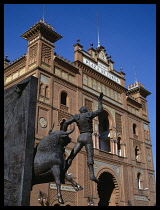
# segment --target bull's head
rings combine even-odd
[[[58,139],[62,139],[63,141],[63,146],[64,146],[68,145],[71,141],[71,139],[68,135],[72,133],[75,129],[75,126],[73,126],[73,128],[71,130],[67,131],[63,131],[63,130],[52,132],[52,131],[54,127],[54,123],[51,129],[50,129],[48,133],[49,135],[53,134],[53,133],[58,135]]]
[[[67,146],[71,141],[71,139],[68,135],[72,133],[75,129],[75,126],[73,126],[73,128],[69,131],[65,131],[61,130],[60,132],[60,136],[63,140],[64,138],[64,146]]]

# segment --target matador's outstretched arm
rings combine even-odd
[[[93,117],[95,117],[99,115],[103,110],[102,101],[103,96],[103,92],[102,91],[98,97],[98,111],[97,109],[94,113],[93,111]]]
[[[73,124],[71,123],[75,122],[75,120],[72,116],[71,118],[65,121],[62,128],[63,131],[67,131],[67,129],[68,125]]]

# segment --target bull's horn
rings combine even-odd
[[[64,132],[68,135],[72,133],[75,129],[75,124],[72,129],[69,131]]]
[[[51,128],[48,133],[48,134],[52,134],[51,133],[54,127],[55,123],[56,122],[54,122]]]

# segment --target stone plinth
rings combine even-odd
[[[4,206],[29,206],[30,202],[31,183],[32,177],[32,171],[33,157],[34,145],[35,125],[36,107],[37,91],[38,79],[32,76],[30,76],[21,82],[5,90],[4,91]]]

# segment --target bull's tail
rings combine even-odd
[[[54,122],[51,128],[48,133],[50,135],[51,134],[55,124],[55,122]]]

